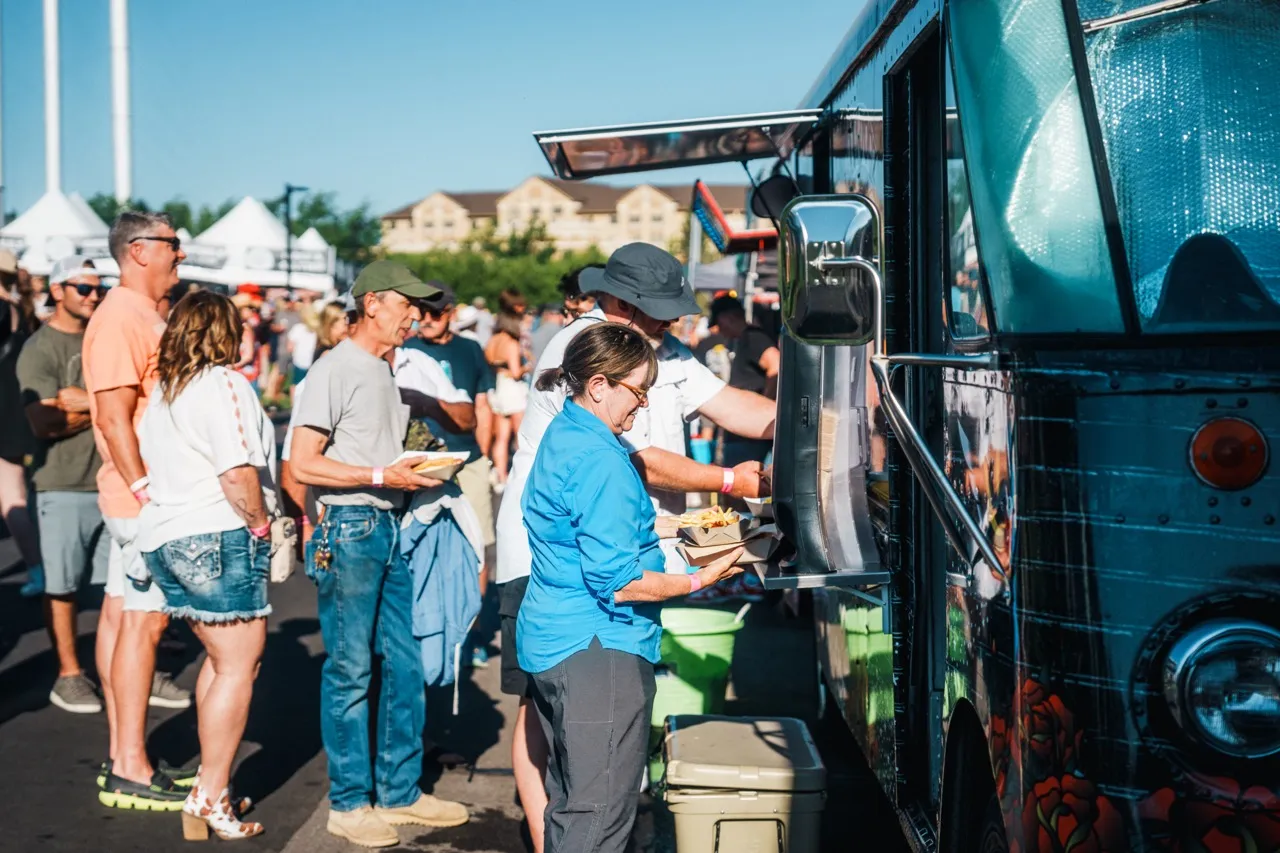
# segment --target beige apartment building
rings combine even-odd
[[[417,202],[383,215],[380,248],[387,253],[422,252],[437,248],[454,249],[474,230],[494,226],[499,234],[522,230],[535,220],[542,222],[559,250],[582,250],[594,245],[607,254],[629,242],[643,241],[665,248],[686,232],[693,185],[617,187],[532,176],[508,192],[436,192]],[[731,185],[709,186],[731,229],[738,230],[746,228],[747,187]]]

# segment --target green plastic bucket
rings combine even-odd
[[[650,777],[655,783],[662,775],[661,735],[665,720],[669,715],[690,714],[713,714],[722,712],[736,634],[744,625],[735,619],[737,612],[708,608],[671,607],[662,610],[663,631],[660,648],[661,661],[669,670],[657,678],[655,697],[651,719],[651,748]]]
[[[723,687],[727,680],[737,632],[743,627],[743,623],[735,620],[736,612],[709,608],[670,607],[662,610],[663,631],[660,649],[661,660],[683,681],[695,685],[721,685],[720,698],[711,697],[712,705],[723,704]]]

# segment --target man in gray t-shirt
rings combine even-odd
[[[39,444],[32,463],[37,519],[45,577],[46,615],[58,662],[59,674],[49,697],[52,704],[74,713],[97,713],[103,709],[95,688],[82,671],[75,651],[76,594],[85,581],[105,585],[110,544],[99,508],[96,476],[101,463],[92,432],[81,357],[85,328],[106,290],[101,284],[91,261],[76,255],[58,261],[50,282],[50,295],[56,307],[49,321],[24,343],[16,367],[24,411]]]
[[[424,794],[417,785],[421,769],[425,698],[420,650],[412,629],[412,575],[399,550],[400,511],[406,492],[441,484],[413,472],[414,461],[395,462],[402,451],[409,418],[386,359],[404,341],[421,316],[420,301],[439,293],[396,262],[381,260],[364,268],[352,288],[358,318],[350,337],[314,364],[298,402],[289,461],[295,479],[314,488],[323,513],[306,547],[306,572],[317,583],[320,624],[328,655],[322,671],[321,724],[330,777],[328,832],[366,847],[386,846],[399,841],[393,825],[456,826],[469,820],[466,807]],[[369,687],[375,651],[383,657],[378,745],[369,743]]]

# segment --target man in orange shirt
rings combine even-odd
[[[100,780],[99,802],[111,807],[166,811],[181,809],[192,774],[153,769],[145,750],[147,703],[171,707],[189,707],[191,695],[155,676],[156,646],[168,623],[163,594],[151,581],[135,541],[140,507],[148,500],[146,471],[140,455],[136,429],[156,380],[156,359],[164,325],[156,306],[178,282],[178,264],[186,257],[166,215],[126,211],[116,219],[109,236],[110,251],[120,267],[120,285],[108,292],[86,328],[82,359],[95,440],[103,462],[97,477],[100,507],[112,542],[105,597],[99,620],[96,655],[109,723],[109,757]]]

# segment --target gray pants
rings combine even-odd
[[[550,669],[532,676],[536,688],[534,697],[544,732],[552,746],[547,775],[548,805],[545,815],[545,853],[624,853],[637,813],[639,788],[645,764],[655,686],[653,665],[637,655],[605,649],[593,638],[591,645]]]

